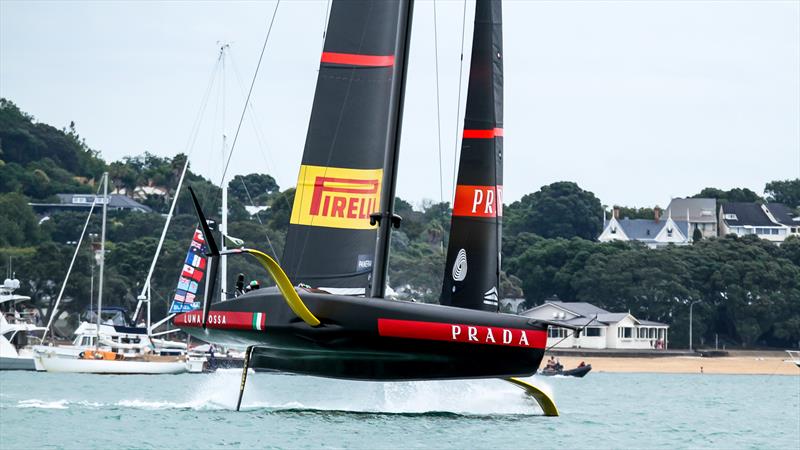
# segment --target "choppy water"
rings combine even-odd
[[[800,448],[800,376],[632,374],[590,373],[585,379],[532,377],[530,381],[551,391],[563,416],[549,419],[518,388],[497,380],[442,382],[378,383],[354,382],[275,374],[250,374],[241,413],[234,412],[240,373],[236,371],[206,375],[124,376],[0,372],[0,448],[204,448],[215,447],[250,448],[523,448],[542,447],[583,448],[702,447],[725,448]]]

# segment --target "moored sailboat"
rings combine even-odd
[[[142,374],[156,374],[194,372],[201,372],[205,359],[192,357],[187,354],[175,356],[164,356],[153,353],[155,347],[150,339],[149,332],[139,333],[137,329],[119,330],[115,326],[103,323],[103,309],[102,305],[105,250],[105,241],[108,189],[108,173],[103,174],[103,186],[104,190],[101,235],[101,243],[99,271],[99,288],[95,313],[96,323],[93,329],[95,333],[89,347],[80,345],[64,347],[36,346],[34,354],[36,368],[49,372],[87,373]],[[114,335],[123,335],[128,342],[113,338]],[[115,331],[109,333],[109,326]]]

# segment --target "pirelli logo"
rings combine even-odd
[[[303,165],[300,170],[290,223],[294,224],[349,229],[370,229],[369,217],[371,213],[378,211],[380,204],[380,196],[382,177],[382,169],[352,169]]]

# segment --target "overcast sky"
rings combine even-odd
[[[671,197],[691,195],[708,186],[724,188],[747,187],[761,194],[767,181],[800,177],[800,1],[520,1],[504,1],[505,127],[505,200],[507,204],[556,180],[570,180],[595,193],[605,205],[666,206]],[[0,0],[0,94],[43,122],[61,127],[74,120],[80,134],[109,161],[147,151],[168,157],[184,151],[218,54],[217,41],[230,42],[224,114],[217,88],[211,94],[191,157],[193,168],[219,183],[222,163],[221,140],[223,118],[230,140],[234,132],[274,7],[275,1],[230,2],[192,1],[163,2],[19,1]],[[295,185],[315,86],[326,8],[324,0],[282,1],[252,97],[256,115],[247,114],[229,173],[267,172],[275,176],[282,188]],[[453,179],[453,157],[462,120],[457,111],[463,0],[437,0],[442,159],[442,194],[440,188],[434,59],[433,2],[418,0],[416,4],[397,194],[418,204],[422,199],[451,200]],[[466,85],[474,3],[468,0],[463,91]]]

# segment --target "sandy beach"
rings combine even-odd
[[[618,357],[596,356],[579,357],[565,356],[558,357],[565,368],[574,368],[582,361],[592,365],[592,372],[689,373],[725,374],[800,375],[800,368],[791,363],[783,362],[788,356],[779,356],[775,354],[763,355],[756,355],[735,354],[730,356],[708,358],[689,356],[659,357],[650,358],[642,357]]]

